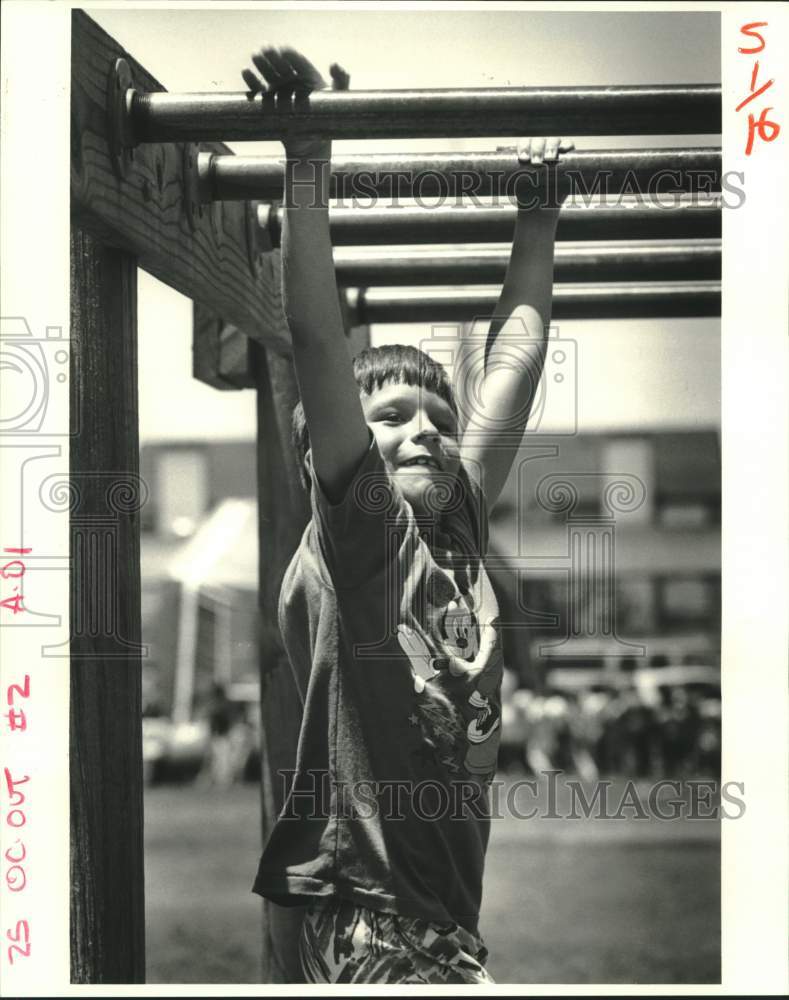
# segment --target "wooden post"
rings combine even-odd
[[[282,577],[296,549],[309,517],[309,501],[300,484],[296,457],[290,443],[290,421],[298,393],[292,362],[254,344],[258,384],[258,439],[259,563],[259,603],[261,616],[260,667],[261,688],[262,828],[264,844],[282,806],[286,790],[280,772],[294,768],[307,677],[295,679],[284,650],[278,625],[277,606]],[[303,982],[296,947],[303,912],[301,908],[283,908],[265,901],[262,981],[266,983]]]
[[[71,682],[70,755],[71,833],[71,979],[77,983],[140,983],[144,981],[143,795],[141,717],[139,509],[144,499],[138,464],[136,261],[131,254],[104,246],[86,233],[74,228],[71,245],[71,411],[80,421],[70,446],[71,502]]]

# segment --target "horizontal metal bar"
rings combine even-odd
[[[560,245],[556,248],[554,262],[554,281],[576,283],[648,281],[721,280],[721,249],[719,243],[700,243],[691,245],[651,244],[624,246],[620,243],[606,244],[589,243],[579,246]],[[510,257],[509,247],[479,250],[451,250],[442,252],[423,250],[335,251],[335,270],[339,285],[359,287],[372,286],[502,284]]]
[[[493,206],[446,205],[431,209],[407,205],[375,205],[365,208],[330,206],[331,239],[334,246],[404,245],[450,243],[502,243],[511,241],[517,210],[510,203]],[[648,200],[622,199],[615,205],[607,205],[599,201],[583,204],[565,203],[561,209],[557,234],[558,240],[677,239],[713,239],[721,237],[721,209],[719,199],[705,197],[692,199]],[[260,224],[267,230],[273,246],[280,245],[283,209],[276,205],[259,205],[258,212]]]
[[[630,318],[709,317],[720,316],[721,300],[720,283],[644,283],[554,286],[552,320]],[[474,288],[434,287],[426,288],[372,288],[347,290],[348,302],[356,323],[460,322],[491,318],[498,301],[499,289],[481,286]]]
[[[721,159],[720,148],[698,148],[577,151],[564,156],[557,164],[520,164],[514,149],[492,153],[376,154],[338,155],[332,158],[331,197],[345,201],[382,197],[439,200],[485,197],[510,200],[516,196],[552,200],[560,183],[573,193],[599,196],[627,194],[657,197],[677,192],[709,194],[720,189]],[[204,154],[198,156],[199,197],[202,201],[225,200],[275,200],[283,198],[285,162],[276,158]]]
[[[276,100],[270,95],[238,93],[133,93],[128,103],[131,131],[135,142],[182,142],[280,139],[296,135],[322,136],[335,139],[431,138],[537,135],[607,135],[716,134],[721,132],[721,87],[713,84],[682,85],[640,86],[354,91],[319,91],[307,96]]]

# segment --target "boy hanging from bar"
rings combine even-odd
[[[490,825],[489,786],[495,772],[500,730],[501,641],[497,603],[484,567],[488,510],[498,499],[517,453],[543,366],[551,307],[553,251],[559,204],[518,211],[511,256],[497,311],[476,362],[476,398],[470,412],[461,412],[445,369],[420,350],[396,345],[366,350],[352,361],[345,336],[334,271],[328,213],[331,141],[295,136],[284,141],[287,159],[282,262],[283,294],[301,400],[294,416],[294,435],[311,501],[312,518],[284,577],[279,604],[280,629],[295,675],[308,677],[295,771],[288,797],[262,855],[253,891],[281,905],[307,905],[298,947],[304,976],[313,983],[492,983],[478,926],[484,860]],[[265,84],[251,69],[242,74],[252,94],[264,90],[274,100],[291,100],[327,86],[313,65],[294,49],[265,48],[252,59]],[[566,147],[554,138],[521,143],[521,161],[555,160]],[[334,88],[347,88],[347,73],[332,66]]]

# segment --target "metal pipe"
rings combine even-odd
[[[609,135],[712,134],[721,133],[721,89],[718,84],[681,85],[641,86],[350,91],[319,91],[289,100],[245,93],[132,93],[127,103],[133,142],[186,142],[278,139],[300,135],[341,139],[434,138],[533,135]]]
[[[477,207],[450,205],[430,209],[407,205],[375,205],[365,208],[330,206],[331,239],[334,246],[404,245],[450,243],[504,243],[512,240],[517,209],[509,204]],[[715,239],[721,237],[721,208],[719,199],[709,198],[658,200],[621,199],[615,206],[598,201],[587,204],[565,203],[561,208],[557,233],[558,240],[679,239]],[[280,246],[283,209],[277,205],[259,205],[258,210],[259,223],[268,231],[273,246]]]
[[[661,198],[677,192],[709,194],[720,189],[721,159],[720,148],[700,148],[573,151],[556,164],[520,164],[514,149],[493,152],[414,154],[354,154],[333,156],[330,197],[357,202],[379,197],[440,200],[485,197],[510,200],[517,194],[521,198],[553,201],[558,184],[583,197],[628,194]],[[284,194],[284,161],[276,158],[203,153],[198,156],[198,195],[201,201],[228,200],[279,200]]]
[[[585,245],[560,245],[556,248],[554,262],[554,281],[571,283],[706,280],[721,280],[721,249],[719,243],[622,245],[589,243]],[[481,250],[421,250],[339,251],[335,253],[335,270],[339,285],[356,287],[377,286],[500,284],[504,279],[510,255],[509,248],[492,248]]]
[[[647,283],[554,286],[552,320],[627,319],[720,316],[721,287],[719,282],[663,284]],[[436,287],[424,288],[372,288],[347,290],[347,300],[356,324],[365,325],[377,323],[446,322],[464,322],[476,319],[491,319],[498,301],[499,289],[481,286],[474,288]]]

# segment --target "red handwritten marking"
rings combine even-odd
[[[8,729],[11,731],[26,731],[27,727],[27,720],[25,710],[16,708],[4,714],[4,718],[8,718]]]
[[[7,705],[14,705],[14,692],[18,693],[20,698],[29,698],[30,694],[30,676],[26,674],[24,678],[23,686],[11,683],[7,690]]]
[[[4,860],[9,863],[3,875],[8,892],[17,893],[24,891],[28,883],[27,872],[22,863],[27,859],[26,846],[18,836],[12,845],[4,851]],[[6,813],[6,823],[17,830],[26,825],[27,817],[21,806],[25,803],[25,795],[17,786],[25,784],[31,780],[29,775],[15,778],[8,767],[4,767],[4,773],[6,790],[13,808]],[[6,930],[6,937],[13,943],[7,948],[8,962],[13,965],[15,955],[29,957],[31,948],[29,923],[25,920],[17,921],[14,933]],[[9,687],[7,695],[10,704],[13,699],[12,688],[22,692],[23,698],[29,695],[29,678],[26,674],[24,687],[13,685]]]
[[[7,815],[6,820],[9,825],[15,828],[20,828],[26,824],[26,814],[20,809],[16,808],[11,810]],[[17,817],[17,820],[12,820],[12,817]]]
[[[745,150],[745,155],[750,156],[753,151],[754,142],[757,137],[764,142],[772,142],[780,135],[781,127],[779,123],[766,117],[774,109],[770,106],[763,108],[757,119],[750,111],[748,117],[748,133]],[[751,93],[738,104],[735,110],[739,112],[754,100],[764,94],[776,82],[772,77],[763,85],[756,89],[760,63],[757,59],[752,69],[750,87]],[[740,30],[742,34],[748,37],[758,39],[758,45],[749,48],[739,47],[738,52],[747,55],[754,55],[762,52],[766,47],[765,37],[754,29],[768,26],[768,22],[753,22],[742,26]]]
[[[26,775],[22,778],[14,779],[11,774],[7,766],[4,771],[7,793],[11,799],[12,806],[19,806],[23,804],[25,800],[24,794],[20,791],[16,790],[16,785],[26,783],[30,780],[30,776]],[[14,801],[14,796],[19,796],[18,800]]]
[[[3,580],[12,579],[20,579],[25,575],[26,565],[21,559],[15,559],[7,562],[0,568],[0,576]],[[0,607],[10,611],[15,615],[26,610],[23,603],[23,594],[19,593],[0,601]],[[20,548],[6,547],[2,550],[10,554],[20,555],[32,552],[32,548]],[[16,566],[19,570],[13,570]]]
[[[10,711],[5,713],[4,716],[8,721],[7,728],[11,731],[20,731],[24,732],[27,728],[27,718],[24,708],[15,706],[17,696],[21,699],[27,699],[30,695],[30,676],[25,674],[23,685],[15,684],[8,685],[6,696],[7,704],[12,707]]]
[[[14,847],[10,847],[5,851],[4,856],[8,861],[14,864],[18,864],[25,860],[26,856],[26,849],[24,844],[17,837],[15,843],[20,844],[22,852],[21,856],[12,858],[11,853]]]
[[[755,121],[753,115],[749,114],[748,119],[749,133],[745,151],[746,155],[751,155],[754,139],[754,134],[758,132],[758,137],[765,142],[771,142],[778,137],[781,129],[779,124],[766,118],[767,113],[771,111],[773,107],[767,107],[763,109],[759,119]],[[765,131],[766,126],[773,130],[771,134],[767,135]]]
[[[19,559],[7,562],[3,567],[0,567],[0,576],[4,579],[15,579],[20,578],[24,575],[25,569],[25,564]],[[9,567],[16,566],[22,567],[19,572],[9,572]]]
[[[758,27],[764,27],[768,26],[768,22],[752,22],[741,27],[740,32],[749,37],[758,38],[760,44],[756,47],[748,49],[741,47],[737,49],[739,53],[748,55],[760,53],[765,47],[766,43],[762,35],[758,32],[751,30]]]
[[[27,858],[26,844],[18,836],[12,845],[4,851],[4,860],[8,863],[4,876],[6,886],[9,892],[18,893],[25,891],[28,883],[27,872],[23,864]],[[24,732],[27,728],[27,717],[24,708],[17,703],[29,699],[31,694],[30,674],[25,674],[22,683],[11,683],[6,690],[6,701],[10,710],[5,714],[8,730]],[[4,774],[6,791],[12,807],[6,814],[6,823],[13,828],[20,829],[26,825],[27,817],[21,806],[25,803],[25,794],[18,786],[27,784],[30,780],[30,775],[15,778],[9,768],[5,767]],[[30,958],[32,947],[29,920],[19,919],[13,928],[6,930],[8,963],[12,966],[17,958]],[[0,576],[3,580],[23,578],[26,567],[22,559],[11,559],[0,568]],[[24,610],[21,593],[0,601],[0,606],[16,614]],[[20,556],[29,554],[33,548],[4,547],[3,551],[11,555]]]
[[[735,110],[739,111],[749,103],[767,90],[775,82],[774,79],[769,79],[767,83],[756,91],[752,93],[747,97],[737,106]],[[751,82],[751,90],[755,85],[756,76],[758,72],[759,64],[758,59],[755,64]]]
[[[7,869],[5,877],[6,883],[9,890],[14,893],[23,891],[27,885],[27,879],[25,871],[20,865],[14,865]]]
[[[12,966],[14,963],[14,951],[24,957],[29,957],[31,951],[30,930],[29,925],[27,920],[18,920],[14,929],[14,933],[10,930],[6,931],[6,936],[9,941],[14,942],[7,948],[8,960]]]

